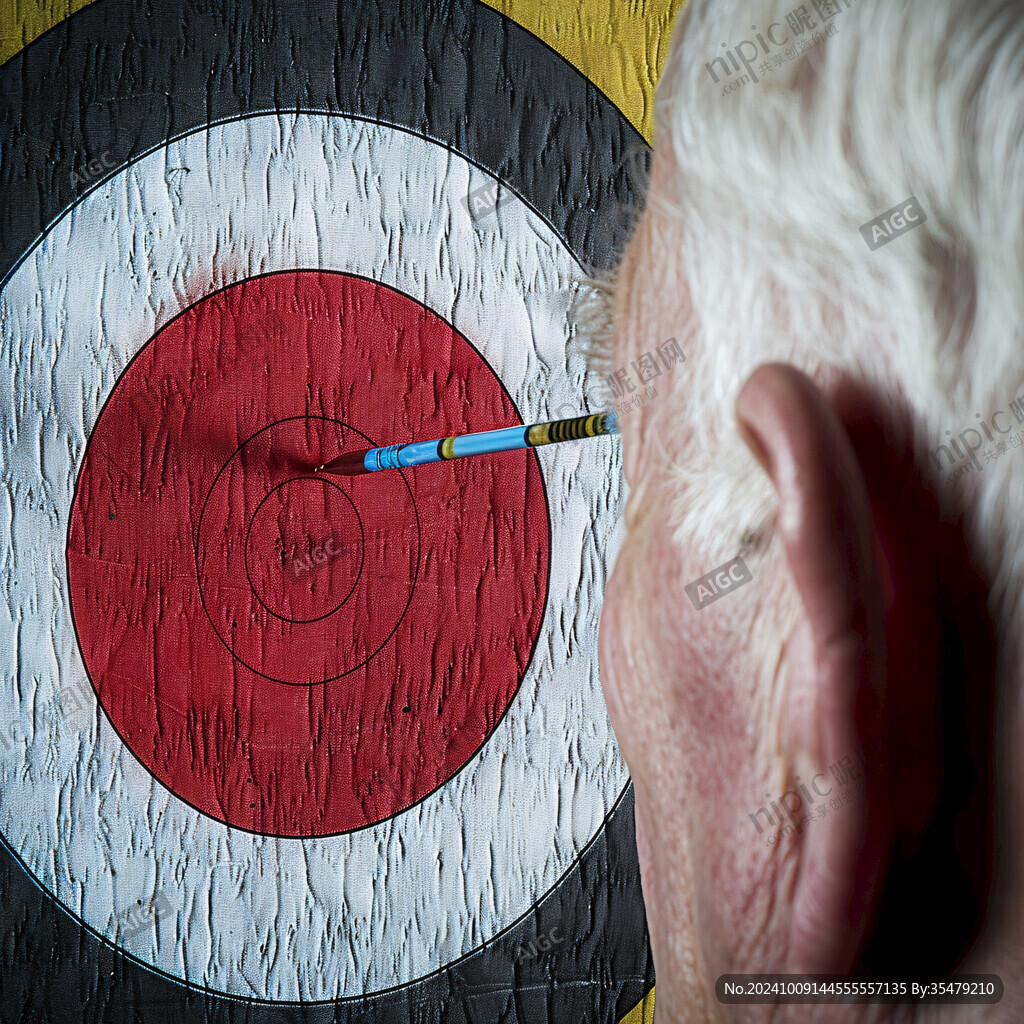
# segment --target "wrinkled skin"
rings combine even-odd
[[[1017,756],[1012,724],[997,730],[990,708],[1008,704],[995,692],[993,658],[996,645],[982,610],[987,584],[976,572],[958,524],[943,524],[901,437],[885,436],[879,411],[896,403],[851,379],[832,380],[826,388],[790,366],[771,364],[752,369],[731,412],[747,445],[773,483],[778,509],[769,531],[744,547],[753,582],[697,613],[682,588],[713,568],[695,548],[671,543],[675,494],[664,455],[649,440],[656,431],[672,431],[680,458],[691,444],[683,370],[667,395],[622,418],[624,472],[630,487],[625,538],[608,585],[600,633],[602,677],[613,727],[634,781],[637,842],[657,979],[657,1022],[720,1020],[1024,1020],[1019,991],[1024,906],[1019,897],[1019,797],[1009,789]],[[875,976],[915,978],[925,971],[1000,971],[1008,991],[998,1006],[725,1006],[715,998],[715,980],[727,972],[875,972]],[[654,223],[649,203],[624,257],[617,287],[613,365],[629,365],[654,337],[677,335],[690,314],[683,282],[666,280],[665,227]],[[883,750],[860,799],[772,845],[753,826],[749,813],[800,778],[829,784],[828,766],[856,750]],[[968,679],[971,685],[970,743],[960,743],[941,714]],[[937,809],[957,801],[956,780],[974,772],[972,808],[947,829]],[[659,189],[674,171],[670,152],[656,147],[650,189]],[[963,863],[964,892],[979,894],[977,909],[958,912],[956,863]],[[701,358],[699,330],[686,366]],[[950,899],[948,912],[934,916],[934,905]]]

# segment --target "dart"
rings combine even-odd
[[[317,472],[353,476],[385,470],[406,468],[467,457],[528,448],[618,433],[617,415],[613,412],[595,414],[534,424],[456,435],[434,440],[392,445],[348,452],[317,468]]]

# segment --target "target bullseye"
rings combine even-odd
[[[245,545],[246,574],[256,597],[270,614],[295,622],[311,622],[333,613],[350,597],[360,576],[364,556],[362,523],[355,505],[340,485],[314,478],[301,478],[281,483],[262,500],[250,522]]]
[[[196,575],[203,607],[214,632],[233,656],[252,672],[278,682],[303,686],[335,680],[366,665],[393,636],[409,607],[420,571],[421,535],[420,518],[409,482],[400,479],[381,489],[355,487],[324,493],[317,480],[296,476],[296,466],[304,473],[303,454],[330,446],[364,443],[365,434],[334,420],[309,416],[285,418],[258,431],[237,449],[221,469],[203,504],[196,546]],[[339,570],[335,589],[312,573],[279,597],[293,600],[268,603],[260,594],[265,580],[252,576],[252,562],[265,560],[254,551],[253,523],[262,530],[268,501],[272,514],[279,495],[294,494],[313,500],[316,494],[335,493],[341,517],[337,525],[343,532],[368,532],[372,542],[369,552],[361,543],[356,578],[347,590]],[[301,534],[311,549],[330,526],[330,508],[292,501],[287,509],[295,516],[288,524],[288,532]]]
[[[454,775],[484,742],[513,699],[536,640],[547,584],[548,526],[545,495],[533,453],[513,453],[499,477],[487,465],[438,467],[429,473],[335,481],[311,477],[308,468],[329,456],[407,433],[411,421],[419,434],[521,422],[498,378],[469,342],[417,302],[374,282],[338,273],[287,272],[241,282],[198,302],[156,334],[119,379],[90,439],[73,507],[68,556],[74,611],[85,662],[112,723],[153,774],[194,806],[235,826],[278,835],[326,835],[366,827],[411,806]],[[274,315],[283,329],[274,338],[259,330],[261,320]],[[515,481],[512,504],[505,474]]]

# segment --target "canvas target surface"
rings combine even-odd
[[[49,898],[131,967],[216,995],[264,1003],[383,1002],[410,985],[454,1021],[432,985],[456,964],[515,993],[509,946],[545,901],[586,904],[585,855],[630,859],[607,839],[628,782],[601,699],[595,646],[617,460],[611,445],[577,445],[442,466],[351,481],[313,477],[312,467],[344,449],[543,419],[581,394],[579,371],[566,364],[567,302],[580,271],[567,209],[553,217],[554,189],[525,141],[516,166],[492,167],[495,117],[520,113],[498,88],[482,89],[481,141],[454,118],[464,81],[425,100],[391,94],[389,116],[367,116],[366,64],[353,57],[351,98],[295,110],[259,110],[259,85],[215,100],[241,107],[210,124],[184,86],[158,90],[172,115],[162,129],[140,120],[124,152],[117,136],[133,124],[111,117],[112,173],[63,199],[22,249],[4,232],[2,452],[7,583],[0,635],[4,675],[0,712],[16,741],[1,753],[0,827],[6,846]],[[271,9],[251,11],[254,59],[269,84],[287,65],[268,38],[303,36],[305,59],[336,71],[345,36],[440,47],[434,67],[455,38],[495,48],[508,23],[468,4],[461,16],[388,11],[372,26],[364,9],[320,40],[322,22]],[[195,82],[185,64],[212,65],[207,16],[170,5],[149,34],[184,25],[192,49],[147,59],[152,81]],[[69,52],[106,37],[123,44],[143,10],[101,0],[68,22]],[[611,961],[639,963],[614,993],[595,995],[608,1020],[640,990],[646,948],[630,915],[636,951],[619,949],[622,932],[596,936]],[[497,184],[498,206],[486,228],[465,210],[466,195]],[[25,52],[21,80],[46,58],[46,37]],[[132,927],[134,909],[160,903],[147,927]],[[93,703],[84,719],[70,697],[86,687]],[[309,560],[327,536],[335,540],[330,561]],[[42,158],[29,182],[55,175],[55,162]],[[7,227],[27,212],[12,200],[3,211]],[[591,879],[592,894],[618,880]],[[510,74],[530,66],[514,54]]]

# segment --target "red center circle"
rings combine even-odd
[[[258,506],[249,526],[245,549],[246,572],[256,597],[270,613],[294,622],[311,622],[335,612],[351,595],[361,574],[363,562],[363,529],[355,504],[339,484],[322,477],[287,480],[269,493]]]
[[[452,777],[486,741],[513,700],[538,638],[546,600],[550,541],[547,503],[536,454],[525,451],[353,478],[314,476],[313,468],[348,450],[520,424],[520,418],[499,379],[467,340],[419,302],[373,281],[339,273],[304,271],[266,275],[236,284],[196,302],[146,343],[115,385],[89,440],[72,508],[67,557],[73,616],[85,665],[112,726],[158,781],[203,813],[236,827],[276,836],[330,835],[365,827],[409,808]]]

